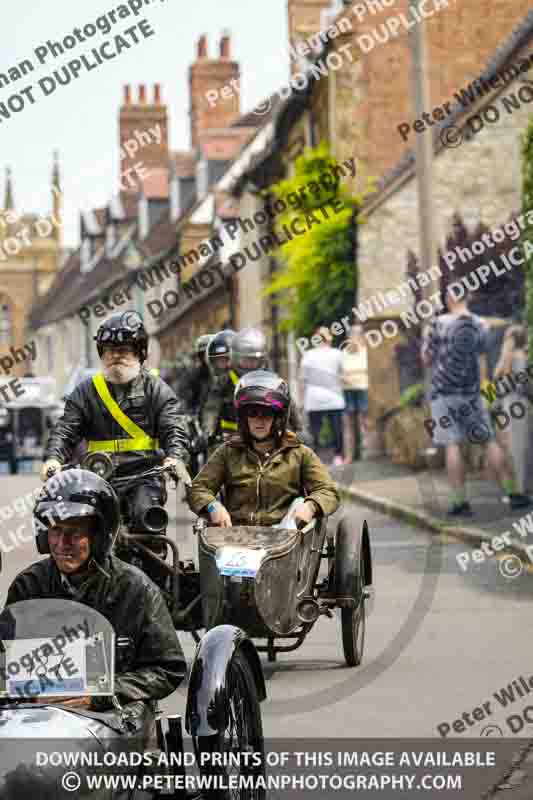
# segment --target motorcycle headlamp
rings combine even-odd
[[[113,463],[111,458],[107,453],[101,452],[94,452],[86,455],[81,464],[81,468],[89,470],[105,480],[109,480],[113,473],[114,469]]]

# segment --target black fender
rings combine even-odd
[[[191,670],[188,689],[185,722],[186,731],[193,736],[211,736],[226,729],[228,721],[227,684],[229,669],[234,654],[239,651],[245,655],[253,674],[259,701],[266,699],[266,689],[260,660],[256,649],[252,642],[241,629],[231,625],[219,625],[208,631],[202,638],[197,647]]]
[[[339,521],[335,543],[335,593],[339,607],[355,607],[358,603],[364,587],[372,584],[372,563],[368,523],[365,519],[361,528],[350,517],[345,516]],[[363,561],[364,575],[364,582],[362,579],[360,567],[361,561]]]

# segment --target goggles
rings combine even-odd
[[[136,341],[137,337],[136,331],[119,329],[105,329],[100,334],[98,338],[99,343],[105,344],[106,343],[111,345],[116,344],[132,344]]]
[[[274,409],[260,405],[254,405],[252,404],[243,408],[243,410],[247,417],[264,418],[273,418],[275,414]]]

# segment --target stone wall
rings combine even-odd
[[[380,26],[402,14],[409,21],[409,0],[398,0],[375,14],[368,11],[360,20],[348,7],[340,16],[347,16],[353,23],[354,52],[360,52],[360,69],[357,74],[350,108],[352,113],[351,135],[359,144],[360,154],[370,173],[379,177],[392,167],[414,144],[415,133],[411,132],[408,141],[404,142],[397,129],[404,122],[412,123],[416,116],[412,106],[412,94],[410,86],[411,54],[407,28],[401,25],[397,36],[379,43],[376,38],[386,39],[387,29]],[[447,101],[453,100],[453,93],[464,87],[484,70],[496,51],[531,10],[530,0],[430,0],[425,6],[428,12],[435,11],[424,22],[428,56],[429,111]]]
[[[433,164],[434,223],[437,246],[443,248],[454,214],[460,214],[471,229],[481,222],[490,228],[500,225],[521,208],[521,168],[520,139],[533,110],[533,103],[524,103],[511,114],[506,111],[502,99],[517,92],[522,85],[521,81],[515,81],[502,91],[496,92],[482,104],[481,110],[491,103],[500,110],[500,119],[493,124],[486,124],[478,134],[455,149],[443,149],[436,157]],[[412,170],[398,178],[396,186],[369,211],[366,224],[361,227],[359,259],[360,281],[359,303],[370,300],[376,291],[386,292],[406,281],[407,250],[419,251],[419,240],[416,179]],[[390,371],[393,346],[399,341],[397,337],[369,351],[371,394],[371,413],[375,423],[375,411],[382,408],[395,405],[399,397],[398,391],[392,392]],[[410,307],[407,296],[402,302],[388,308],[384,314],[374,314],[373,326],[384,319],[395,319]],[[528,50],[519,55],[525,58]]]

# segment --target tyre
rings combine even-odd
[[[339,523],[336,536],[335,549],[334,572],[335,594],[341,607],[341,624],[343,651],[347,666],[352,667],[361,665],[363,656],[366,624],[365,589],[366,584],[371,582],[371,574],[368,575],[366,555],[370,565],[368,525],[365,521],[361,532],[349,517],[344,517]],[[353,600],[358,604],[354,607],[343,607],[343,601]]]
[[[193,743],[201,775],[215,779],[226,784],[230,776],[244,776],[251,783],[256,783],[256,777],[265,775],[264,758],[264,746],[260,706],[253,674],[245,655],[238,650],[232,658],[227,684],[227,706],[228,722],[226,730],[214,736],[193,738]],[[202,797],[212,800],[263,800],[267,797],[265,789],[260,786],[256,788],[246,788],[246,782],[242,788],[202,788]]]
[[[364,561],[361,557],[360,568],[361,581],[360,590],[359,605],[355,608],[341,608],[341,619],[342,639],[344,655],[347,666],[351,667],[360,666],[363,657],[366,622],[366,615],[365,598],[363,590],[365,585],[364,576]]]

